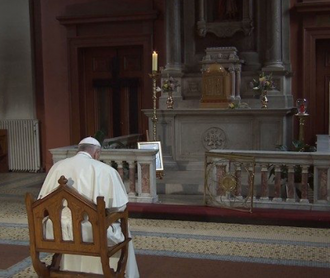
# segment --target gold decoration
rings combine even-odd
[[[226,174],[222,179],[220,183],[221,183],[222,187],[228,192],[232,192],[236,189],[236,185],[237,185],[236,179],[233,175],[229,174]]]
[[[174,105],[173,93],[180,85],[178,84],[178,80],[176,80],[172,77],[168,77],[168,78],[163,80],[163,84],[161,90],[163,92],[168,94],[168,97],[166,102],[167,106],[167,109],[173,109]]]
[[[231,78],[229,73],[222,65],[218,64],[211,64],[204,72],[202,78],[202,89],[201,108],[227,108],[228,106],[231,89]]]
[[[296,113],[298,114],[294,114],[299,118],[299,141],[303,143],[304,143],[304,131],[305,121],[308,117],[310,115],[306,113],[302,114]]]
[[[261,108],[268,108],[268,104],[267,91],[265,91],[267,90],[263,91],[260,97],[261,104],[262,104]]]
[[[156,71],[152,71],[152,73],[148,75],[152,78],[153,82],[153,95],[152,100],[153,98],[153,116],[151,120],[152,120],[153,124],[153,141],[157,141],[157,120],[158,122],[157,113],[157,94],[156,81],[160,76],[160,74]]]
[[[253,208],[255,166],[255,157],[230,154],[226,154],[214,152],[205,152],[204,177],[204,205],[217,206],[240,211],[247,211],[252,212]],[[243,188],[246,193],[242,195]],[[219,165],[225,168],[218,167]]]

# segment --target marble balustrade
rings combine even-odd
[[[157,150],[123,149],[102,149],[100,160],[105,163],[112,166],[115,164],[119,173],[123,180],[126,186],[130,202],[134,202],[153,203],[158,201],[158,198],[156,190],[156,156]],[[60,160],[73,156],[77,153],[77,146],[69,146],[65,147],[52,149],[50,151],[53,157],[53,164]],[[137,179],[135,178],[137,173]]]
[[[231,156],[235,156],[234,168],[233,172],[237,182],[236,190],[229,194],[220,188],[216,188],[213,192],[219,196],[226,196],[233,199],[242,198],[247,196],[249,172],[253,170],[252,164],[243,167],[244,161],[239,162],[239,157],[245,158],[248,157],[254,159],[254,179],[253,206],[260,208],[295,209],[312,210],[319,210],[326,211],[330,210],[330,153],[314,152],[257,151],[213,150],[206,154],[206,161],[210,164],[215,163],[214,171],[210,171],[213,179],[218,181],[215,186],[220,187],[219,183],[226,173],[229,164],[226,159]],[[311,175],[313,185],[309,184],[308,179]],[[242,168],[250,169],[244,172]],[[295,182],[298,178],[299,183]]]

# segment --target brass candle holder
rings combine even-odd
[[[297,99],[296,101],[297,113],[294,115],[297,116],[299,119],[299,141],[304,143],[304,127],[306,118],[310,115],[306,112],[308,103],[306,99]]]
[[[152,119],[153,125],[153,141],[157,141],[157,120],[158,122],[157,113],[157,97],[156,82],[159,77],[160,77],[160,73],[159,73],[156,71],[152,71],[151,75],[150,73],[149,75],[153,82],[153,97],[152,95],[153,103],[153,115]]]
[[[304,127],[306,118],[310,115],[307,113],[298,113],[294,115],[299,118],[299,140],[300,142],[304,142]]]

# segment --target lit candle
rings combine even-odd
[[[154,51],[153,50],[152,57],[152,71],[157,71],[158,63],[158,54]]]

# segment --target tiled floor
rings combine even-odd
[[[165,255],[166,256],[188,258],[200,258],[217,260],[234,261],[303,266],[308,266],[330,268],[330,229],[324,229],[289,227],[248,225],[165,220],[135,219],[130,219],[130,225],[137,254]],[[36,195],[44,176],[40,174],[0,174],[0,244],[28,245],[29,237],[24,202],[24,193],[28,191]],[[30,266],[30,261],[27,259],[6,270],[0,270],[0,277],[37,277]]]

